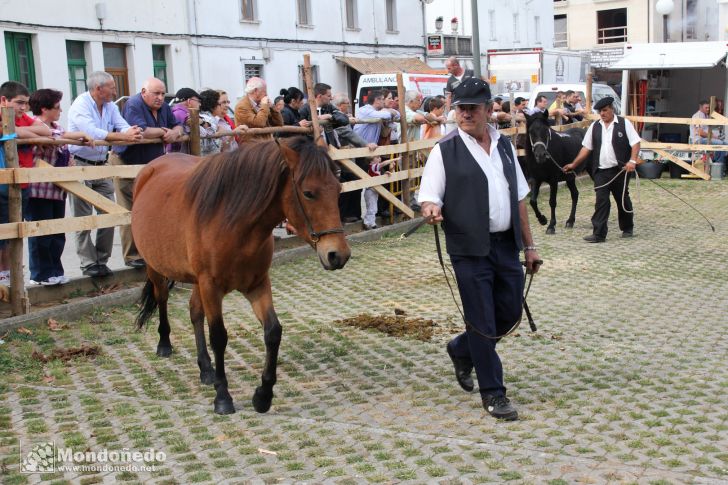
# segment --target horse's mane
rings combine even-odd
[[[235,151],[216,154],[202,159],[186,183],[185,190],[188,198],[193,206],[198,220],[203,221],[212,219],[218,211],[222,209],[226,227],[231,228],[242,219],[254,224],[260,218],[279,192],[289,168],[283,159],[281,148],[276,141],[252,141],[244,143]],[[304,137],[295,137],[283,142],[299,156],[299,163],[296,172],[296,182],[300,184],[309,174],[320,175],[335,168],[332,161],[325,150]]]

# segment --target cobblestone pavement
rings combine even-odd
[[[528,297],[540,330],[534,335],[525,328],[499,345],[510,395],[523,419],[503,424],[487,416],[476,395],[459,390],[443,345],[461,326],[436,261],[431,230],[423,230],[408,240],[355,244],[352,259],[343,271],[324,272],[314,258],[276,266],[272,271],[276,307],[284,328],[276,396],[269,414],[256,414],[249,402],[260,375],[264,353],[262,334],[244,297],[229,295],[224,306],[230,338],[227,354],[229,386],[239,412],[223,417],[212,414],[213,389],[199,384],[192,332],[186,309],[187,290],[176,290],[170,311],[176,352],[169,360],[155,357],[156,328],[139,333],[132,329],[133,307],[102,308],[56,332],[42,326],[6,335],[0,349],[0,365],[4,378],[0,388],[0,481],[5,484],[42,482],[239,483],[494,483],[728,483],[728,282],[724,271],[728,263],[728,182],[660,181],[708,215],[717,226],[714,234],[702,219],[664,191],[643,180],[637,205],[635,239],[619,239],[614,214],[607,244],[585,244],[594,195],[584,180],[576,228],[546,237],[542,227],[534,227],[545,263]],[[25,453],[32,445],[48,441],[78,451],[123,450],[165,452],[152,471],[57,472],[43,475],[19,473],[19,439]],[[431,343],[397,338],[337,325],[334,320],[366,313],[392,315],[395,306],[414,316],[432,319],[439,325]],[[96,358],[43,364],[31,358],[32,351],[77,346],[82,343],[98,343],[103,353]],[[569,205],[562,190],[558,212],[563,223]]]

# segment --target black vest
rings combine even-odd
[[[612,132],[612,144],[618,163],[619,168],[623,167],[631,158],[631,147],[626,132],[626,126],[624,118],[619,117],[615,115],[617,119]],[[602,142],[602,127],[597,120],[592,126],[592,159],[593,169],[596,170],[599,168],[599,158]]]
[[[446,179],[446,185],[442,210],[444,220],[442,226],[446,236],[447,250],[449,255],[472,256],[486,256],[490,249],[488,179],[468,149],[456,130],[438,141],[442,155]],[[512,153],[512,148],[508,138],[501,136],[498,141],[497,148],[501,158],[505,177],[509,187],[511,214],[511,224],[517,248],[522,248],[516,168]]]

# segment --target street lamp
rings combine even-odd
[[[442,30],[443,24],[444,21],[442,16],[438,16],[435,20],[435,23],[436,31],[439,32]]]
[[[655,5],[655,9],[657,13],[663,15],[663,42],[668,42],[669,40],[668,23],[667,18],[672,12],[674,8],[674,4],[673,0],[657,0]]]

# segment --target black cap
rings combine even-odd
[[[179,101],[184,101],[191,98],[200,98],[200,96],[197,92],[190,88],[181,88],[176,92],[175,98]]]
[[[490,101],[491,97],[491,94],[489,86],[484,80],[472,77],[463,80],[452,92],[452,100],[451,105],[453,106],[469,104],[484,104]]]
[[[605,107],[609,106],[613,106],[614,98],[609,96],[607,96],[597,101],[594,105],[594,110],[598,111]]]

